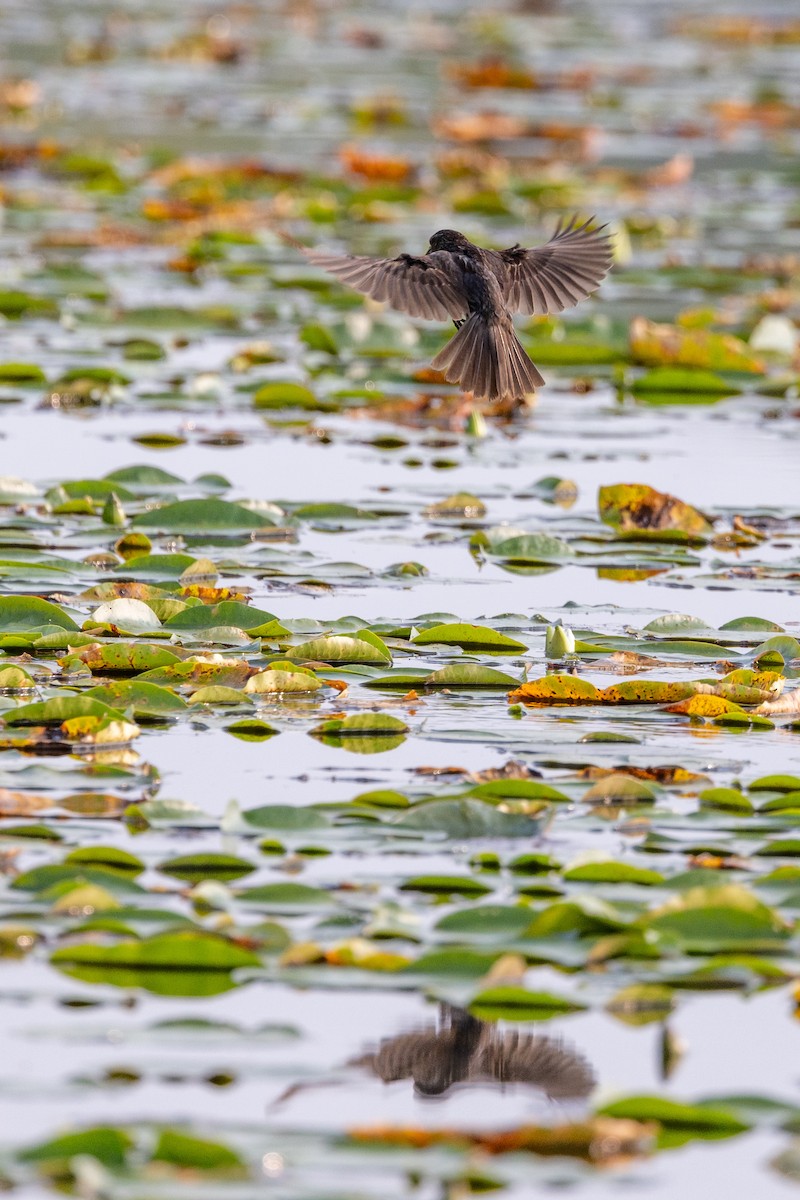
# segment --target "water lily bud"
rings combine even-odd
[[[126,514],[118,498],[114,492],[111,492],[108,497],[103,508],[101,516],[102,521],[107,525],[116,526],[124,526],[126,522]]]
[[[791,319],[783,315],[768,314],[761,319],[752,331],[749,341],[751,349],[759,352],[772,354],[783,358],[792,359],[800,347],[800,334]]]
[[[482,413],[478,410],[472,409],[468,414],[465,425],[465,431],[467,435],[478,438],[482,438],[486,436],[487,430],[486,422]]]
[[[224,911],[229,908],[232,902],[232,894],[229,888],[217,880],[206,879],[194,886],[190,891],[189,895],[196,909],[201,910],[219,910]]]
[[[556,661],[575,653],[575,638],[571,629],[560,624],[547,626],[545,638],[545,656],[548,661]]]
[[[66,503],[69,499],[68,492],[59,484],[49,490],[46,496],[47,503],[54,509]]]

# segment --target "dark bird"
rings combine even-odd
[[[385,1039],[376,1050],[351,1061],[349,1065],[367,1068],[386,1083],[411,1078],[419,1095],[442,1096],[456,1085],[483,1083],[508,1084],[526,1084],[540,1089],[552,1100],[572,1100],[585,1098],[595,1086],[594,1072],[584,1058],[554,1038],[501,1030],[474,1017],[464,1010],[443,1003],[440,1010],[440,1027],[431,1026]]]
[[[485,250],[473,244],[460,232],[444,229],[431,236],[429,252],[419,257],[404,253],[392,259],[336,254],[303,247],[309,260],[361,292],[413,316],[435,320],[453,319],[458,332],[434,358],[432,366],[477,398],[491,400],[520,398],[545,382],[526,352],[514,331],[512,312],[540,315],[559,312],[578,303],[597,288],[612,264],[611,237],[600,228],[591,228],[592,220],[579,224],[574,216],[566,226],[560,223],[549,243],[529,249],[518,245],[499,251]]]

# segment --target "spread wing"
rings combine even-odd
[[[612,264],[611,236],[602,231],[606,228],[590,229],[592,219],[580,225],[574,216],[565,227],[560,223],[553,237],[543,246],[529,249],[519,246],[500,251],[486,251],[489,263],[503,289],[510,311],[539,315],[558,312],[573,306],[596,289]]]
[[[574,1098],[588,1095],[595,1083],[595,1076],[590,1066],[582,1056],[561,1044],[558,1040],[543,1036],[525,1035],[512,1031],[497,1035],[492,1029],[493,1036],[488,1037],[473,1060],[471,1079],[490,1078],[500,1083],[523,1083],[541,1088],[552,1098]]]
[[[458,284],[447,269],[449,256],[440,252],[416,257],[404,254],[392,259],[334,254],[307,248],[304,252],[311,263],[334,275],[355,289],[379,301],[386,301],[394,308],[414,316],[434,320],[458,319],[464,316],[468,308],[468,303]]]

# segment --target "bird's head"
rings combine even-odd
[[[464,235],[457,231],[449,229],[445,229],[435,232],[430,239],[430,251],[445,251],[453,253],[465,253],[471,249],[472,245]]]

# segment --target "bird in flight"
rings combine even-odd
[[[567,224],[561,223],[548,243],[531,249],[516,245],[501,251],[484,250],[457,231],[445,229],[433,234],[426,255],[401,254],[394,259],[337,254],[302,246],[309,261],[361,292],[412,316],[435,320],[452,319],[458,332],[433,359],[432,366],[480,400],[518,399],[543,384],[544,379],[523,348],[513,327],[512,312],[541,315],[560,312],[578,303],[597,288],[612,264],[612,242],[604,227],[592,228],[592,219],[580,224],[574,216]]]
[[[443,1003],[438,1028],[428,1026],[382,1040],[377,1050],[351,1060],[349,1065],[367,1068],[386,1083],[412,1078],[418,1095],[443,1097],[452,1087],[479,1083],[526,1084],[540,1089],[552,1100],[573,1100],[587,1097],[597,1083],[592,1069],[582,1056],[551,1037],[526,1034],[515,1030],[499,1031],[496,1025],[483,1023],[464,1010]]]

